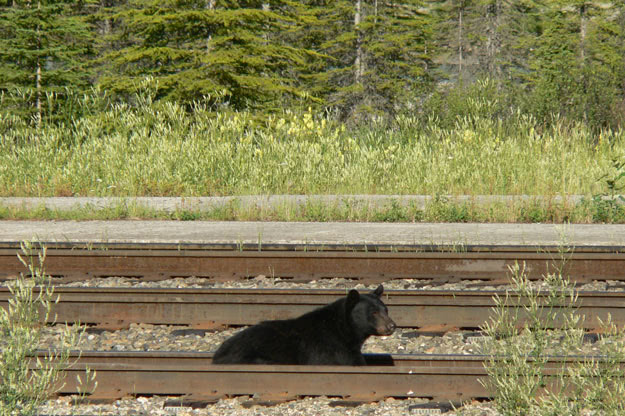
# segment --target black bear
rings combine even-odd
[[[213,364],[282,364],[305,365],[366,365],[361,349],[364,342],[371,335],[392,335],[396,325],[388,315],[388,309],[380,299],[383,292],[383,286],[381,285],[369,294],[359,294],[358,290],[351,289],[347,296],[325,306],[312,311],[294,319],[265,321],[241,331],[224,342],[214,354]]]

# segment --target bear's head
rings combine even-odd
[[[366,337],[373,335],[390,335],[394,332],[396,325],[394,321],[388,316],[388,309],[381,299],[384,288],[381,284],[375,290],[370,293],[361,295],[357,290],[353,289],[349,292],[346,301],[346,310],[351,319],[352,324],[361,336]]]

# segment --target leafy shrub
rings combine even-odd
[[[44,356],[35,359],[38,346],[42,336],[42,325],[49,321],[53,304],[58,302],[49,276],[45,274],[43,265],[46,253],[45,246],[37,253],[32,243],[25,242],[21,244],[22,254],[18,256],[29,271],[29,277],[22,274],[8,287],[12,296],[6,309],[0,309],[0,332],[2,338],[0,345],[0,415],[34,415],[39,405],[51,394],[61,388],[62,369],[67,366],[70,360],[70,351],[76,347],[84,331],[79,325],[69,326],[60,335],[60,343],[55,350],[48,350]],[[85,382],[90,383],[94,381],[95,374],[87,371]],[[35,368],[29,368],[33,362],[37,364]]]
[[[506,297],[495,297],[496,306],[490,321],[485,324],[483,329],[490,338],[485,351],[490,355],[486,367],[489,377],[484,384],[493,393],[498,411],[507,416],[545,415],[560,415],[571,416],[595,414],[621,416],[625,410],[625,381],[620,363],[625,359],[625,332],[613,325],[609,319],[603,324],[604,329],[597,344],[601,355],[580,357],[585,334],[581,326],[583,317],[576,313],[577,295],[571,282],[562,275],[563,263],[556,272],[546,275],[543,288],[530,282],[523,268],[518,265],[512,268],[513,293],[506,292]],[[548,366],[548,356],[558,356],[560,365]]]

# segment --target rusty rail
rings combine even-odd
[[[406,246],[396,247],[368,245],[332,247],[291,245],[267,246],[198,245],[136,244],[132,245],[104,244],[89,246],[72,244],[49,243],[45,269],[52,275],[69,280],[79,280],[91,277],[128,276],[150,279],[195,276],[223,280],[237,279],[260,275],[304,280],[340,277],[359,279],[368,283],[375,283],[397,278],[434,279],[440,281],[462,279],[502,280],[507,276],[509,266],[524,262],[530,279],[540,279],[548,272],[560,267],[574,281],[585,282],[597,279],[625,280],[625,254],[622,247],[583,247],[563,255],[558,247],[470,246]],[[26,270],[17,258],[18,246],[0,246],[0,278],[8,278]]]
[[[378,400],[387,397],[429,397],[439,400],[459,400],[489,396],[478,380],[486,376],[483,366],[483,357],[421,355],[417,356],[394,356],[386,355],[370,356],[368,366],[361,367],[341,366],[217,365],[211,365],[211,353],[151,352],[84,352],[80,358],[65,371],[66,376],[60,394],[74,394],[91,387],[78,385],[76,376],[82,374],[87,366],[96,372],[97,387],[92,395],[91,399],[114,399],[131,395],[170,395],[190,396],[197,399],[212,400],[225,396],[240,395],[252,395],[263,400],[286,400],[304,396],[330,396],[348,398],[352,400]]]
[[[53,311],[57,322],[71,322],[78,319],[85,324],[106,325],[110,327],[124,327],[131,323],[186,325],[207,328],[225,326],[252,325],[263,319],[285,319],[294,317],[331,302],[344,295],[346,290],[304,289],[174,289],[130,288],[82,288],[56,287],[55,292],[60,298]],[[429,327],[463,328],[480,326],[487,320],[494,305],[493,295],[505,296],[505,291],[390,290],[385,292],[384,300],[389,308],[389,313],[400,327],[418,328]],[[578,303],[578,313],[585,315],[584,327],[591,329],[600,328],[599,319],[606,321],[608,313],[616,324],[625,326],[625,292],[579,292]],[[10,294],[7,288],[0,288],[0,307],[6,307]],[[512,304],[523,303],[516,295],[510,295]]]
[[[305,396],[330,396],[359,401],[379,400],[388,397],[415,397],[430,398],[437,401],[463,401],[468,399],[489,397],[489,393],[480,382],[486,379],[487,375],[484,365],[487,356],[446,355],[394,355],[378,354],[366,355],[368,365],[363,367],[343,366],[247,365],[212,365],[212,353],[158,352],[83,352],[80,358],[72,357],[73,364],[65,369],[64,385],[58,393],[63,394],[75,394],[81,391],[93,391],[90,399],[115,399],[126,396],[149,395],[161,395],[178,396],[210,401],[226,396],[241,395],[251,395],[262,400],[287,400]],[[563,366],[590,357],[551,357],[545,367],[545,375],[555,375]],[[76,376],[83,375],[86,367],[96,371],[97,388],[87,385],[79,385]]]
[[[176,395],[210,399],[231,395],[252,395],[269,400],[283,400],[305,395],[326,395],[357,400],[374,400],[386,397],[422,397],[456,401],[489,396],[479,381],[486,376],[481,356],[370,356],[370,365],[363,367],[307,366],[220,366],[211,364],[211,353],[84,352],[65,372],[65,384],[60,394],[73,394],[89,386],[78,386],[76,376],[87,367],[96,370],[98,386],[92,397],[110,399],[139,394]],[[264,275],[305,280],[328,277],[349,277],[372,283],[395,278],[421,278],[442,281],[456,279],[502,280],[515,262],[524,262],[531,278],[538,279],[560,264],[560,254],[556,248],[533,249],[509,247],[415,247],[414,251],[381,247],[374,249],[327,247],[314,250],[295,247],[210,247],[150,245],[84,247],[59,244],[49,246],[46,267],[47,273],[70,280],[99,276],[131,276],[153,279],[161,279],[178,276],[195,276],[225,280]],[[294,316],[344,295],[344,291],[318,290],[307,294],[294,290],[275,290],[71,288],[56,287],[61,299],[55,310],[59,321],[80,319],[84,323],[116,323],[138,322],[210,325],[248,325],[255,316],[270,319]],[[389,291],[386,299],[391,315],[401,327],[421,327],[441,325],[453,327],[474,327],[481,324],[492,306],[493,292]],[[567,253],[563,271],[578,283],[598,279],[625,280],[625,255],[617,248],[593,248]],[[579,310],[586,315],[586,325],[592,327],[597,318],[611,314],[614,322],[625,323],[625,298],[619,293],[581,293]],[[8,278],[25,270],[17,259],[15,247],[0,248],[0,277]],[[0,290],[0,305],[8,299],[7,290]],[[561,362],[554,361],[553,367],[561,367]]]

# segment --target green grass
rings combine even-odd
[[[494,405],[501,415],[522,416],[528,415],[543,416],[622,415],[625,410],[625,380],[620,366],[625,358],[625,331],[611,322],[609,314],[600,316],[599,341],[594,345],[595,355],[584,355],[584,344],[583,315],[578,312],[579,303],[574,284],[562,272],[570,252],[562,246],[561,257],[554,264],[555,272],[543,277],[544,287],[532,285],[526,274],[525,266],[516,264],[511,270],[512,290],[502,297],[496,296],[490,319],[483,326],[483,331],[491,339],[483,344],[488,358],[485,366],[489,377],[481,381],[494,397]],[[548,368],[548,354],[561,358],[561,364]],[[566,244],[565,235],[562,244]]]
[[[374,208],[344,201],[327,204],[319,203],[263,209],[246,208],[235,204],[207,211],[160,212],[137,206],[121,206],[104,210],[80,209],[69,212],[0,208],[0,218],[54,218],[93,219],[142,218],[213,219],[391,221],[624,222],[625,216],[617,198],[606,202],[593,197],[606,194],[615,197],[625,179],[625,131],[594,132],[584,125],[557,120],[551,127],[540,126],[531,116],[517,114],[504,122],[491,117],[467,116],[458,120],[453,128],[442,128],[438,120],[401,116],[392,123],[384,122],[352,127],[309,112],[286,112],[261,119],[251,113],[214,113],[198,105],[191,112],[173,103],[153,103],[139,96],[135,106],[121,104],[74,121],[70,126],[43,125],[39,130],[9,115],[0,116],[0,196],[195,196],[293,194],[498,195],[541,195],[545,200],[481,206],[469,203],[454,203],[439,196],[424,208],[397,204]],[[554,196],[587,195],[584,203],[573,206],[552,203]]]
[[[459,202],[443,197],[434,197],[422,207],[412,202],[404,203],[392,199],[384,204],[369,204],[360,199],[345,197],[331,202],[310,199],[303,203],[285,202],[269,205],[242,204],[237,198],[225,204],[206,209],[188,209],[180,208],[173,210],[155,209],[130,201],[123,201],[106,208],[87,206],[64,210],[47,208],[43,205],[35,208],[0,206],[0,220],[46,219],[51,220],[106,220],[129,219],[177,220],[190,221],[195,220],[288,221],[354,221],[388,222],[455,222],[556,223],[568,222],[575,223],[625,223],[625,206],[614,201],[588,197],[576,204],[557,202],[547,199],[516,200],[512,202],[495,202],[484,204],[473,202]]]
[[[0,118],[0,196],[193,196],[271,194],[409,194],[436,195],[593,195],[607,190],[598,178],[614,174],[613,159],[625,155],[625,133],[621,131],[595,134],[584,126],[559,123],[550,128],[540,128],[531,117],[520,115],[512,122],[502,123],[489,118],[469,117],[459,120],[453,129],[441,129],[435,121],[425,122],[415,117],[399,117],[395,123],[352,128],[308,113],[286,113],[259,122],[247,113],[215,114],[201,108],[189,113],[175,103],[133,106],[119,105],[105,112],[77,120],[70,126],[47,126],[38,131],[8,118]]]
[[[84,327],[78,323],[68,325],[59,333],[60,339],[54,349],[49,349],[35,361],[34,357],[43,335],[42,323],[49,322],[53,316],[53,305],[58,301],[50,276],[45,273],[44,265],[46,253],[46,248],[34,242],[21,242],[21,253],[17,256],[28,270],[27,276],[21,273],[8,285],[11,295],[6,308],[0,308],[0,377],[3,381],[0,385],[0,415],[36,415],[38,408],[49,396],[62,388],[63,369],[75,364],[70,355],[77,347],[84,332]],[[85,395],[92,392],[97,386],[94,373],[88,369],[82,376],[77,376],[77,380]]]

